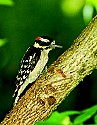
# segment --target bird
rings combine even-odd
[[[54,40],[51,38],[47,36],[38,36],[35,40],[33,45],[30,46],[27,50],[20,63],[20,68],[17,75],[15,83],[16,84],[16,88],[13,95],[14,99],[14,101],[13,105],[15,106],[20,98],[21,96],[21,95],[27,87],[28,85],[32,83],[33,84],[42,72],[46,65],[49,59],[49,56],[48,55],[50,51],[56,48],[62,48],[62,46],[58,45],[55,44],[55,40]]]

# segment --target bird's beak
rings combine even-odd
[[[62,48],[62,46],[58,45],[55,44],[55,40],[53,40],[52,44],[50,46],[51,49],[60,48]]]
[[[62,48],[62,46],[58,45],[52,45],[52,47],[57,48]]]
[[[62,46],[53,44],[51,44],[50,47],[51,48],[53,49],[58,48],[62,48]]]
[[[53,40],[52,44],[49,46],[53,49],[58,48],[62,48],[62,46],[58,45],[55,44],[55,40]]]

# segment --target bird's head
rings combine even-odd
[[[55,40],[54,40],[51,38],[47,36],[40,36],[35,39],[34,47],[43,49],[47,49],[51,50],[57,48],[55,47],[59,48],[62,48],[62,46],[58,45],[55,44]]]

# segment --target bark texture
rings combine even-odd
[[[72,46],[65,52],[48,68],[47,73],[43,73],[36,82],[32,85],[30,89],[26,91],[25,95],[21,98],[16,106],[6,115],[4,119],[1,123],[5,125],[9,125],[13,124],[18,125],[28,125],[35,122],[36,121],[40,121],[46,119],[51,113],[67,96],[79,83],[79,82],[83,80],[85,76],[90,74],[96,67],[97,69],[97,16],[96,16],[85,29],[80,35],[74,42]]]

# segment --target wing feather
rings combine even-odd
[[[24,82],[29,75],[32,70],[33,70],[37,63],[40,57],[41,51],[41,49],[36,49],[36,48],[32,46],[28,48],[26,52],[21,61],[20,65],[20,69],[16,78],[16,83],[15,81],[16,86],[15,93],[14,91],[13,97],[16,97],[18,91],[20,87]]]

